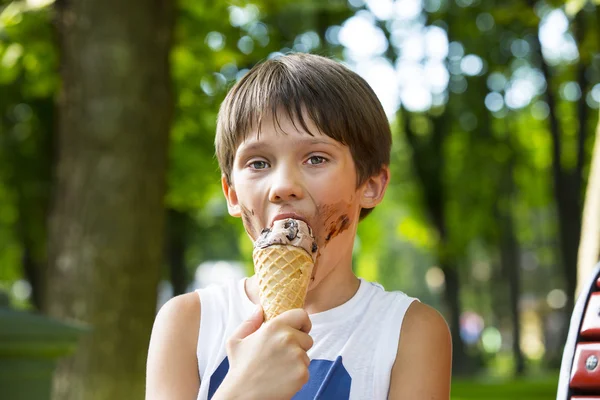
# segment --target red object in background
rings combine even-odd
[[[587,390],[600,390],[600,343],[581,343],[577,345],[573,362],[573,367],[570,382],[570,387],[573,388]]]
[[[581,327],[581,336],[587,339],[596,339],[600,340],[600,292],[592,293],[589,299]]]
[[[596,281],[596,287],[599,288],[600,288],[600,276],[599,276]]]

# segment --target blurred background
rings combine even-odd
[[[228,216],[220,185],[220,175],[213,148],[216,114],[227,89],[258,62],[287,52],[309,52],[336,58],[371,83],[387,112],[393,132],[392,181],[385,201],[360,225],[353,263],[358,275],[381,283],[389,290],[403,290],[442,311],[452,330],[454,350],[453,399],[552,399],[556,392],[558,370],[578,284],[598,258],[598,252],[578,263],[583,215],[600,100],[600,6],[597,1],[475,0],[129,0],[0,0],[0,288],[11,307],[45,314],[62,321],[75,321],[93,328],[80,339],[75,354],[60,362],[54,378],[55,399],[128,399],[143,398],[145,356],[155,311],[171,296],[252,272],[251,245],[239,220]]]

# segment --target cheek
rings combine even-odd
[[[240,183],[235,185],[235,187],[239,203],[244,207],[251,209],[256,208],[256,204],[260,196],[260,191],[259,186],[249,182],[244,179],[238,179]]]
[[[239,195],[239,200],[249,207],[256,207],[257,203],[261,202],[265,197],[265,192],[268,188],[267,184],[266,179],[250,179],[244,176],[240,180],[240,184],[236,186],[237,191]]]
[[[242,211],[242,217],[243,225],[247,233],[251,238],[254,242],[258,236],[261,229],[258,223],[254,217],[255,213],[254,209],[249,209],[242,205],[241,207]]]
[[[348,179],[340,178],[338,174],[327,179],[315,181],[309,181],[308,186],[313,193],[318,193],[319,200],[322,202],[335,203],[345,200],[347,201],[354,195],[356,187],[352,184],[355,182],[350,183]]]
[[[355,222],[358,221],[359,210],[355,200],[355,196],[353,194],[349,199],[327,204],[319,205],[317,209],[317,214],[318,226],[314,230],[317,243],[320,249],[325,248],[332,240],[352,227]]]
[[[235,186],[241,211],[241,216],[244,227],[247,233],[254,242],[263,228],[260,224],[259,220],[260,218],[260,205],[258,202],[259,197],[257,194],[256,188],[248,184],[240,184]],[[246,182],[242,179],[237,181],[240,182]]]

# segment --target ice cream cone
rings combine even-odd
[[[255,248],[253,255],[255,270],[258,280],[260,302],[265,314],[265,322],[288,310],[303,307],[314,264],[313,258],[302,248],[290,245],[280,245],[276,244],[263,248]]]

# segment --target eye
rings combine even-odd
[[[325,163],[327,160],[327,159],[321,156],[312,156],[307,159],[307,164],[313,165],[317,165]]]
[[[254,161],[248,164],[248,167],[255,170],[260,170],[268,168],[269,166],[268,162],[259,160],[258,161]]]

